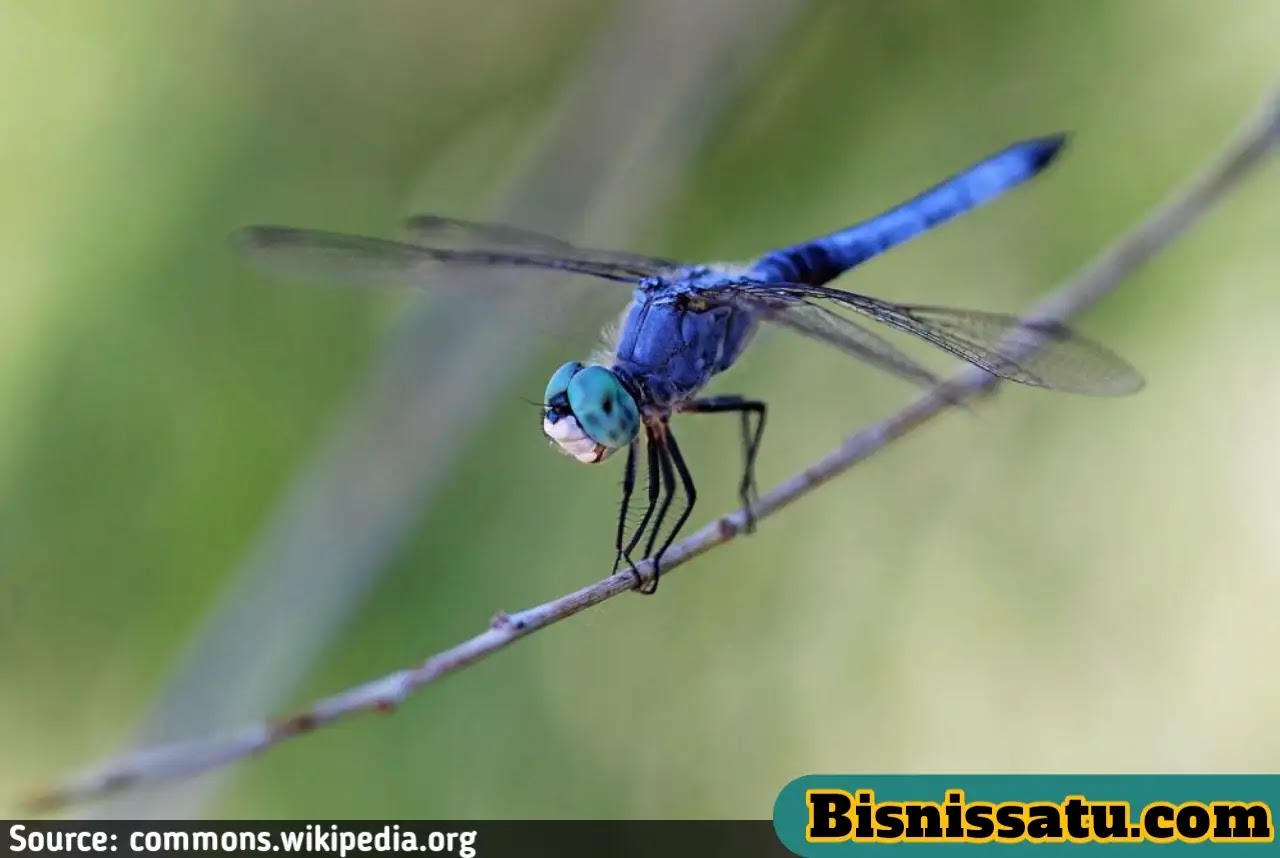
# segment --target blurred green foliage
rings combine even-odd
[[[359,719],[246,763],[209,813],[251,816],[764,816],[781,785],[804,771],[1275,770],[1280,763],[1276,606],[1280,601],[1280,455],[1277,451],[1280,174],[1270,168],[1082,323],[1145,371],[1150,387],[1134,400],[1104,402],[1009,389],[978,415],[947,417],[669,580],[657,599],[623,598],[547,632],[430,690],[391,719]],[[0,800],[124,744],[272,507],[406,299],[286,286],[248,273],[223,242],[237,225],[264,220],[386,235],[411,207],[482,217],[518,168],[610,7],[581,0],[476,3],[15,3],[4,10],[0,122],[0,584]],[[1075,132],[1069,156],[1032,187],[859,271],[850,287],[883,296],[1013,311],[1080,265],[1203,160],[1249,111],[1278,68],[1280,7],[1266,0],[1219,5],[1185,0],[826,2],[809,3],[729,104],[678,190],[635,238],[634,249],[696,259],[745,256],[868,216],[1013,139],[1063,128]],[[520,397],[536,397],[567,345],[554,339],[469,436],[413,536],[296,692],[298,703],[380,674],[476,632],[497,608],[517,609],[594,579],[608,570],[618,471],[581,468],[548,451]],[[781,335],[764,339],[715,390],[764,396],[775,409],[760,469],[768,486],[904,400],[909,391],[820,347]],[[694,524],[733,506],[737,459],[733,421],[688,419],[681,440],[704,488]]]

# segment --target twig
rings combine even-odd
[[[389,712],[422,687],[486,657],[539,630],[632,589],[635,580],[624,571],[556,599],[515,614],[498,614],[485,631],[408,669],[404,669],[320,701],[292,717],[251,726],[225,736],[198,739],[129,752],[33,797],[27,804],[32,811],[46,811],[96,798],[141,784],[188,777],[243,759],[343,718],[362,712]],[[1180,236],[1280,145],[1280,93],[1279,89],[1266,100],[1264,111],[1236,136],[1202,173],[1188,181],[1175,195],[1028,313],[1028,319],[1064,321],[1082,312],[1115,289],[1123,279]],[[939,389],[921,395],[896,413],[847,438],[840,447],[761,497],[753,510],[758,521],[774,513],[956,404],[996,386],[996,377],[968,366]],[[668,574],[695,557],[738,536],[745,523],[745,511],[739,510],[714,521],[674,546],[665,557],[663,573]],[[644,561],[639,570],[646,578],[652,575],[652,562]]]

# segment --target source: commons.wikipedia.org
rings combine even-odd
[[[9,826],[7,850],[13,854],[78,853],[138,854],[161,853],[222,853],[265,852],[330,853],[341,856],[365,853],[387,853],[394,852],[451,855],[461,858],[476,858],[477,832],[410,829],[391,823],[380,828],[349,829],[335,824],[307,824],[296,828],[197,830],[176,830],[160,828],[130,829],[117,825],[75,830],[48,830],[20,823]]]

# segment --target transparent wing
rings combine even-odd
[[[250,226],[232,236],[237,248],[248,259],[263,268],[285,276],[371,285],[404,285],[425,283],[451,269],[494,267],[544,269],[584,275],[633,285],[644,277],[630,267],[612,262],[545,253],[436,248],[382,239],[278,226]]]
[[[553,236],[504,224],[476,222],[430,214],[419,214],[407,219],[404,225],[410,241],[427,247],[490,251],[520,255],[530,253],[580,261],[585,263],[615,266],[627,270],[638,279],[661,274],[682,266],[675,261],[620,251],[585,248]]]
[[[884,338],[853,321],[818,305],[807,302],[786,302],[775,306],[755,306],[751,308],[767,321],[822,341],[896,376],[926,388],[935,387],[942,383],[942,379],[910,358]]]
[[[1142,388],[1143,379],[1131,365],[1104,347],[1080,335],[1060,323],[1024,321],[1011,315],[942,307],[898,304],[836,289],[789,283],[737,283],[703,290],[707,298],[754,302],[767,320],[783,305],[806,305],[813,299],[826,299],[866,317],[926,341],[1001,378],[1033,386],[1094,395],[1125,395]],[[803,333],[831,342],[833,338],[804,328]],[[834,314],[829,314],[842,322],[851,321]]]

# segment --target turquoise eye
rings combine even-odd
[[[607,448],[616,449],[624,447],[636,437],[640,423],[639,413],[635,401],[612,371],[602,366],[589,366],[576,372],[569,381],[567,392],[569,405],[583,432],[597,443]],[[552,382],[561,375],[558,371]]]
[[[583,367],[582,363],[575,361],[570,361],[559,367],[548,382],[544,395],[544,404],[551,406],[556,404],[566,395],[571,380]]]

